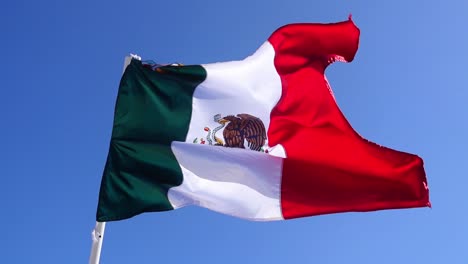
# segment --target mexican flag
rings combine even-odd
[[[358,48],[359,30],[350,18],[344,22],[329,24],[291,24],[278,29],[269,38],[253,55],[243,60],[201,65],[160,65],[135,59],[128,65],[121,80],[116,104],[114,122],[108,157],[102,179],[96,221],[103,222],[125,219],[144,212],[172,210],[190,205],[197,205],[222,213],[250,220],[269,221],[332,213],[430,206],[427,183],[422,159],[415,155],[390,149],[368,141],[355,132],[338,107],[324,73],[327,66],[336,61],[351,62]]]

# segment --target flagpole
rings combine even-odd
[[[89,264],[99,264],[101,251],[105,228],[106,222],[96,222],[96,226],[92,232],[92,241],[93,239],[92,246],[91,255],[89,260]]]
[[[106,223],[107,222],[96,222],[95,228],[93,229],[92,234],[92,246],[91,253],[89,261],[89,264],[99,264],[103,240],[104,238],[104,234]],[[123,73],[124,72],[126,68],[131,62],[132,58],[139,60],[142,60],[139,56],[134,54],[130,54],[130,55],[125,57],[123,69]]]

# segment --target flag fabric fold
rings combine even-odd
[[[114,221],[128,218],[144,212],[171,210],[189,205],[197,205],[219,212],[250,220],[269,221],[332,213],[430,206],[429,195],[422,159],[415,155],[390,149],[368,141],[355,132],[338,107],[324,73],[327,66],[336,61],[349,62],[353,60],[359,46],[359,30],[351,19],[343,22],[328,24],[291,24],[276,30],[253,55],[243,60],[192,66],[162,66],[133,59],[125,71],[121,81],[115,109],[114,123],[108,156],[102,179],[96,221]]]

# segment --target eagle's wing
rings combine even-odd
[[[242,119],[240,129],[243,133],[245,139],[248,143],[249,148],[253,150],[260,151],[262,146],[265,144],[266,136],[266,132],[265,127],[262,121],[258,118],[254,116],[247,114],[238,114],[237,116]]]
[[[236,116],[244,120],[258,119],[260,118],[251,115],[249,114],[244,113],[240,114],[237,114]]]

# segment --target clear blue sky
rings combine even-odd
[[[327,73],[339,105],[355,129],[366,138],[386,146],[420,155],[425,161],[433,208],[338,214],[267,223],[249,222],[193,207],[170,212],[145,214],[124,221],[108,223],[102,254],[102,263],[340,263],[379,264],[411,263],[468,263],[468,139],[468,76],[466,68],[468,40],[468,4],[467,0],[451,1],[344,1],[332,0],[249,1],[158,1],[152,0],[124,1],[27,1],[15,0],[2,3],[0,25],[2,58],[0,107],[2,119],[0,133],[2,139],[1,164],[2,189],[0,193],[3,227],[0,253],[1,263],[88,263],[102,169],[105,162],[112,125],[114,105],[125,55],[131,52],[158,62],[177,62],[193,64],[242,59],[256,50],[278,26],[294,22],[332,22],[346,20],[350,12],[361,31],[361,46],[352,64],[333,64]]]

